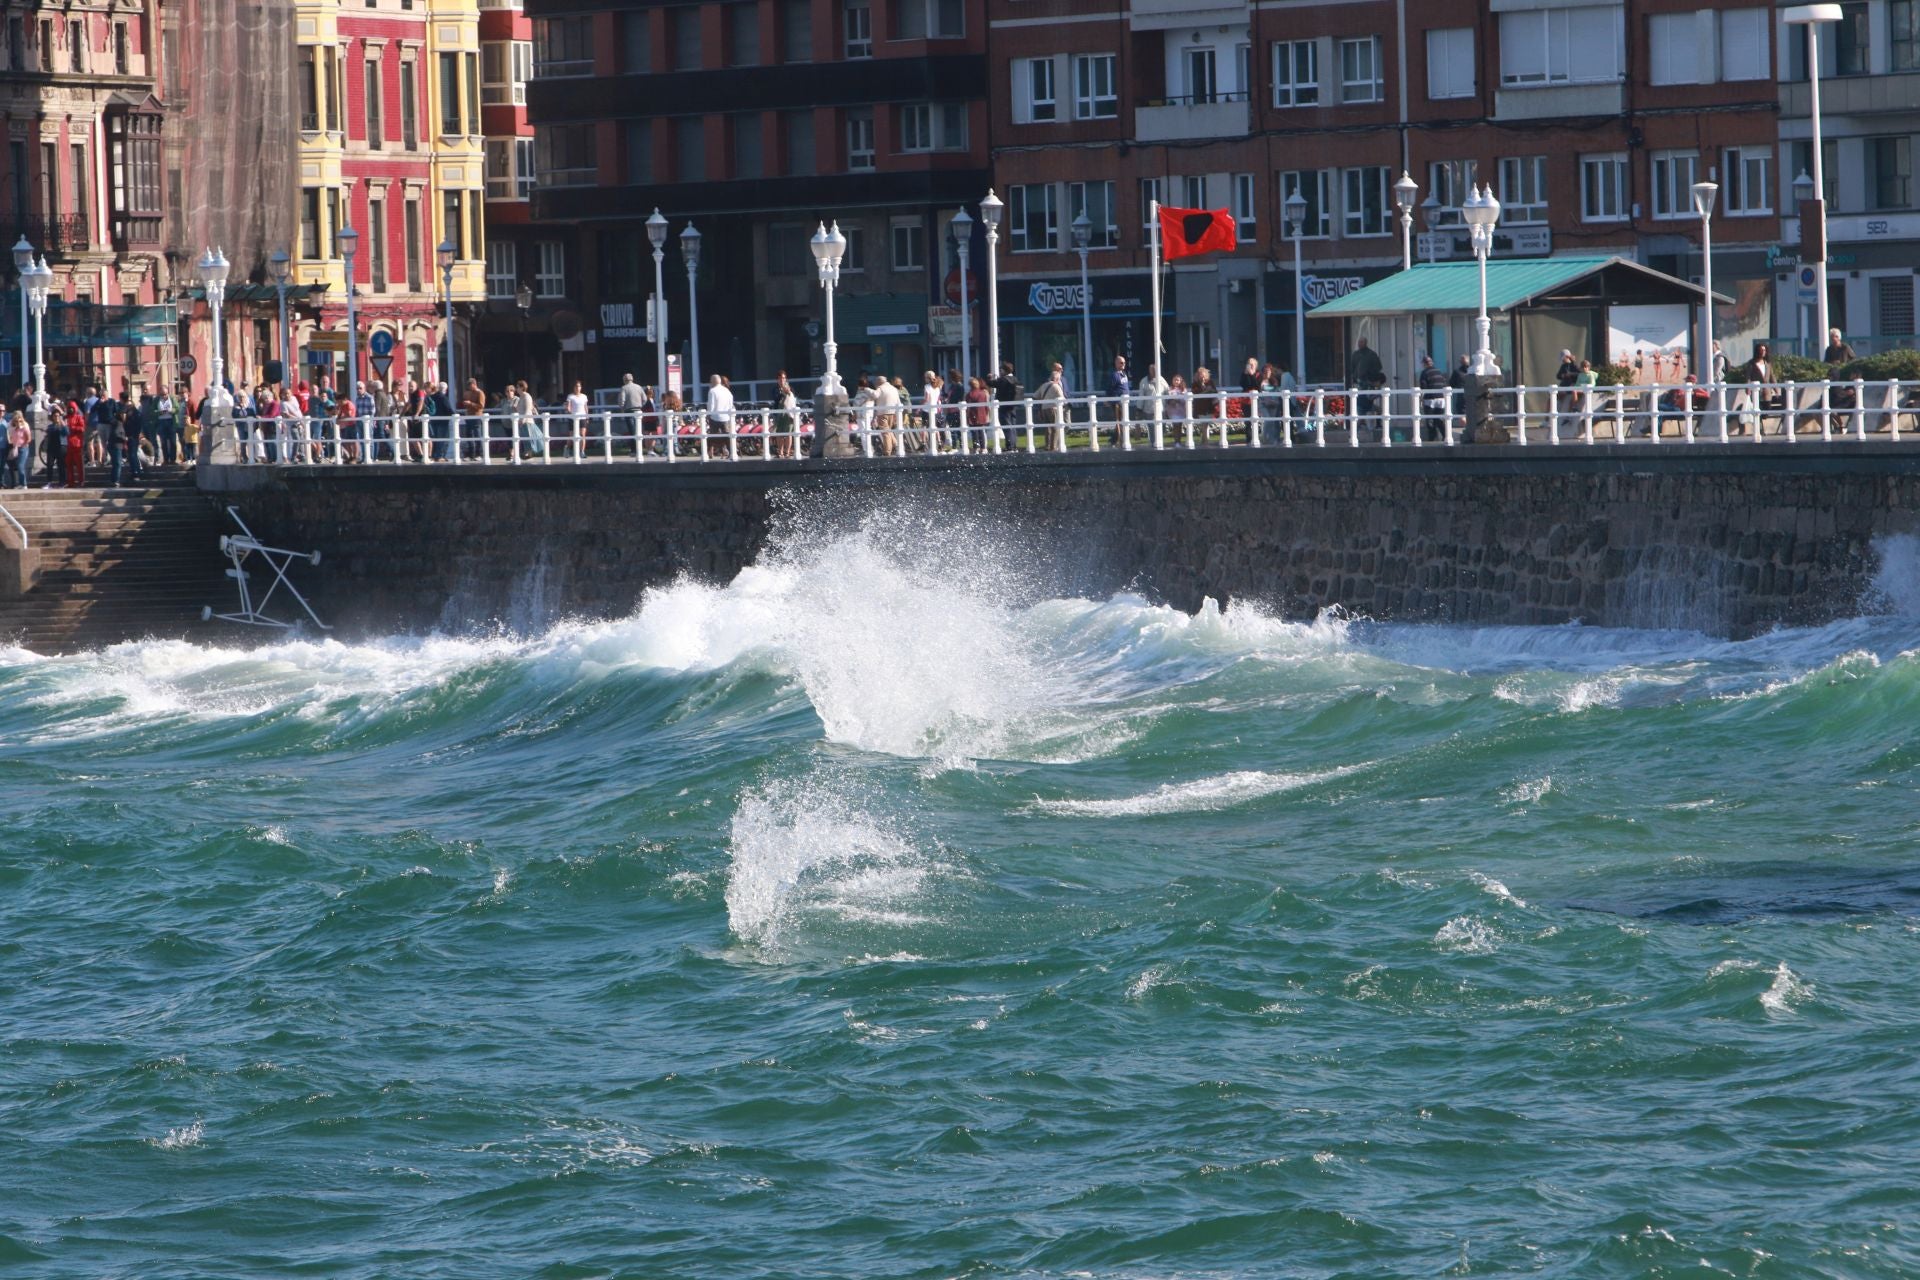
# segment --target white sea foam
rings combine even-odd
[[[197,1119],[192,1124],[177,1128],[169,1129],[163,1137],[148,1140],[149,1144],[161,1150],[180,1150],[200,1145],[204,1136],[204,1124]]]
[[[1505,804],[1522,806],[1536,804],[1553,789],[1552,775],[1545,775],[1536,779],[1517,781],[1501,791],[1500,798]]]
[[[1052,814],[1101,817],[1124,817],[1219,810],[1239,805],[1262,797],[1292,791],[1354,773],[1367,766],[1363,764],[1305,773],[1276,773],[1261,771],[1238,771],[1182,783],[1170,783],[1138,795],[1106,799],[1036,799],[1031,808]]]
[[[1448,921],[1434,936],[1433,945],[1439,949],[1474,955],[1489,954],[1497,948],[1497,937],[1485,923],[1472,916],[1461,916]]]
[[[1473,870],[1468,875],[1483,891],[1506,904],[1522,908],[1527,905],[1524,900],[1513,894],[1503,882]]]
[[[1792,1014],[1794,1007],[1811,999],[1813,995],[1812,985],[1795,975],[1785,962],[1780,962],[1774,971],[1773,978],[1767,990],[1760,994],[1759,1001],[1771,1016],[1778,1017]]]

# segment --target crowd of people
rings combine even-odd
[[[184,384],[136,393],[125,385],[117,395],[90,385],[74,394],[48,397],[43,412],[35,411],[31,394],[23,390],[11,401],[0,446],[0,488],[26,488],[37,480],[46,488],[80,488],[92,484],[118,487],[124,480],[139,481],[149,467],[193,466],[200,445],[203,404],[191,402]],[[36,431],[33,418],[44,418],[44,427]]]

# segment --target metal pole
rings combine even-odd
[[[1302,248],[1301,244],[1304,222],[1294,228],[1293,243],[1294,255],[1294,281],[1296,324],[1296,382],[1303,388],[1307,383],[1305,356],[1305,303],[1302,270]]]
[[[653,250],[653,259],[655,267],[655,299],[653,321],[655,334],[657,365],[657,384],[655,398],[657,405],[667,392],[667,371],[663,269],[664,253],[663,247],[657,246]]]
[[[290,357],[291,350],[286,303],[286,282],[276,281],[281,359],[283,364],[283,375],[293,382]]]
[[[43,414],[47,411],[46,404],[44,346],[44,315],[46,304],[43,299],[34,312],[34,326],[35,360],[33,369],[35,392],[35,401],[40,407]]]
[[[1715,380],[1713,348],[1714,334],[1714,304],[1712,266],[1711,213],[1702,216],[1703,254],[1703,279],[1705,294],[1702,311],[1705,340],[1702,350],[1707,374],[1701,381],[1701,385],[1711,385]]]
[[[1090,296],[1088,264],[1089,250],[1086,246],[1079,249],[1082,293],[1083,365],[1086,371],[1086,389],[1089,395],[1097,394],[1098,390],[1092,355]]]
[[[837,392],[840,388],[837,361],[837,344],[835,340],[834,317],[834,293],[837,276],[837,270],[832,278],[823,281],[825,292],[825,313],[826,339],[823,345],[823,352],[825,359],[825,380],[831,391]]]
[[[1152,314],[1152,368],[1157,387],[1159,383],[1170,383],[1170,379],[1160,366],[1165,363],[1162,347],[1162,294],[1159,201],[1155,199],[1149,201],[1149,223]],[[1165,393],[1155,390],[1155,407],[1156,435],[1163,429],[1158,425]],[[1160,440],[1156,439],[1155,446],[1159,447]]]
[[[1826,220],[1824,194],[1822,127],[1821,115],[1819,29],[1818,25],[1807,26],[1812,142],[1812,178],[1814,186],[1814,201],[1820,225],[1819,243],[1822,251],[1819,259],[1814,263],[1816,296],[1816,330],[1811,351],[1801,353],[1813,357],[1815,352],[1823,354],[1830,325],[1826,252]]]
[[[452,266],[442,268],[445,324],[445,355],[447,398],[450,410],[458,404],[457,373],[455,366],[453,317],[451,288]]]
[[[694,405],[705,403],[705,389],[701,376],[700,339],[698,321],[696,276],[697,264],[689,262],[687,270],[689,288],[689,323],[691,344],[690,355],[690,374]]]
[[[1402,232],[1403,270],[1410,270],[1413,263],[1411,233],[1413,219],[1411,206],[1401,209],[1400,218]]]
[[[19,374],[22,385],[26,386],[31,370],[31,359],[28,322],[29,314],[25,273],[21,272],[20,289],[21,326],[20,341],[20,367]]]
[[[997,288],[997,245],[998,239],[997,224],[989,222],[986,229],[988,253],[987,276],[987,300],[989,335],[989,366],[997,376],[1001,363],[1000,333],[998,327]]]
[[[963,369],[966,376],[972,376],[974,372],[971,361],[970,310],[969,305],[968,282],[969,250],[963,247],[959,251],[960,282],[962,322]],[[998,377],[998,369],[988,371],[989,379]]]
[[[357,369],[357,330],[354,263],[356,254],[350,249],[344,256],[344,263],[347,309],[347,372],[348,394],[352,395],[357,388],[359,380]]]

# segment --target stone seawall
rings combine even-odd
[[[518,467],[200,468],[202,489],[238,511],[264,542],[325,552],[321,567],[297,571],[323,616],[349,634],[482,625],[538,626],[560,615],[616,616],[631,610],[646,589],[684,575],[726,582],[775,539],[789,548],[823,540],[854,522],[887,519],[887,536],[917,539],[921,555],[969,558],[983,536],[1017,548],[1036,590],[1098,595],[1129,588],[1189,610],[1205,599],[1253,599],[1296,617],[1335,605],[1373,617],[1483,623],[1677,626],[1740,635],[1778,623],[1815,623],[1869,608],[1879,538],[1920,529],[1920,454],[1879,444],[1488,448],[1453,451],[1315,449],[1026,457]]]

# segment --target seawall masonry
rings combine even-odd
[[[1295,618],[1335,605],[1374,618],[1476,623],[1671,626],[1742,636],[1775,624],[1813,624],[1870,608],[1878,538],[1920,529],[1920,449],[1842,442],[1663,446],[1264,449],[1192,454],[1099,454],[691,463],[326,467],[201,467],[200,486],[271,544],[325,552],[322,566],[295,570],[323,617],[348,635],[630,613],[645,590],[685,574],[723,583],[756,558],[781,520],[809,537],[875,510],[920,509],[932,541],[954,529],[953,556],[982,521],[1031,551],[1036,588],[1101,595],[1128,588],[1188,610],[1206,598],[1255,600]]]

